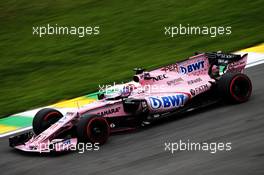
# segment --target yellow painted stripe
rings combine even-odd
[[[13,131],[18,129],[18,127],[10,126],[0,125],[0,134],[1,134]]]
[[[264,43],[256,46],[241,50],[241,52],[253,52],[260,53],[264,53]]]
[[[52,107],[63,108],[76,108],[81,107],[90,103],[94,102],[96,99],[89,98],[85,97],[80,97],[76,98],[69,100],[62,101],[57,103],[51,106],[54,106]]]

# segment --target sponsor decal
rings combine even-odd
[[[216,56],[221,58],[224,59],[231,59],[236,57],[237,55],[232,54],[218,53],[217,52]]]
[[[194,89],[191,89],[190,92],[194,97],[196,94]]]
[[[230,63],[228,66],[229,73],[230,72],[235,72],[236,71],[241,72],[244,68],[246,64],[246,60],[244,59],[245,60],[241,60],[237,62]]]
[[[175,79],[167,82],[167,83],[169,86],[172,85],[176,85],[183,81],[184,81],[181,77],[176,79]]]
[[[193,72],[201,69],[204,68],[204,60],[202,60],[188,65],[186,66],[182,66],[178,67],[180,68],[179,72],[180,70],[180,73],[185,74]]]
[[[155,81],[159,81],[167,78],[169,77],[165,74],[161,74],[163,75],[159,75],[155,77],[151,77],[152,80]]]
[[[162,68],[161,67],[161,71],[166,71],[164,72],[170,71],[174,71],[178,72],[178,64],[173,64],[171,65],[166,66]]]
[[[111,123],[110,126],[111,128],[115,128],[115,124],[113,123]]]
[[[206,84],[204,85],[202,85],[194,89],[191,89],[190,92],[193,96],[197,94],[203,93],[204,92],[208,90],[209,88],[210,87]]]
[[[66,115],[72,116],[74,113],[75,112],[67,112]]]
[[[180,94],[178,95],[165,96],[159,97],[151,97],[149,98],[151,105],[152,108],[155,109],[163,108],[178,107],[183,106],[186,100],[187,100],[187,96],[183,94]]]
[[[200,77],[192,80],[187,81],[188,85],[189,85],[203,81],[202,80]]]
[[[132,87],[128,85],[129,86],[124,86],[121,90],[122,97],[123,96],[127,96],[133,91],[133,87]]]
[[[228,64],[228,60],[222,59],[218,59],[218,64]]]
[[[115,108],[111,108],[104,111],[99,112],[96,114],[103,116],[112,114],[116,113],[120,111],[121,107],[117,107]]]
[[[71,139],[66,139],[68,140],[64,140],[63,143],[65,145],[71,144]]]

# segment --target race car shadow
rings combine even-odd
[[[169,122],[181,120],[189,117],[193,117],[197,116],[201,113],[211,111],[215,109],[215,108],[219,108],[219,104],[216,104],[202,108],[195,109],[190,111],[185,111],[187,112],[177,114],[173,114],[173,116],[167,117],[161,120],[162,121],[157,121],[153,122],[153,126],[155,126],[168,123]],[[222,106],[224,105],[223,103]]]
[[[169,124],[167,123],[185,119],[189,117],[192,117],[199,116],[199,114],[212,111],[216,109],[223,108],[227,106],[230,106],[230,104],[220,101],[219,101],[212,104],[197,108],[188,111],[180,112],[176,112],[169,115],[165,117],[159,118],[158,118],[154,120],[148,124],[146,124],[143,126],[129,130],[127,130],[119,132],[112,133],[111,136],[128,134],[128,133],[132,134],[131,133],[145,132],[143,131],[146,130],[150,129],[154,127],[158,127],[162,125]]]

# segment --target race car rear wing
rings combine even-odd
[[[236,62],[242,59],[241,55],[238,55],[230,53],[214,52],[208,52],[210,53],[205,53],[205,54],[208,58],[210,64],[217,65],[217,66],[222,65],[226,65],[233,62]]]

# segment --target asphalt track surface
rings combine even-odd
[[[111,137],[107,144],[101,147],[100,151],[90,151],[80,154],[76,152],[62,155],[40,155],[20,153],[8,147],[8,141],[6,137],[0,140],[0,175],[20,174],[33,175],[41,174],[56,175],[79,174],[108,174],[106,175],[129,174],[179,174],[224,175],[264,175],[264,93],[264,64],[247,69],[246,71],[253,83],[253,92],[252,97],[249,102],[238,105],[231,105],[219,107],[215,107],[190,114],[185,117],[171,121],[167,121],[144,130],[127,134],[116,135]],[[180,139],[195,142],[232,142],[232,150],[227,152],[217,152],[213,154],[201,151],[179,151],[172,154],[168,151],[164,152],[164,142],[178,142]]]

